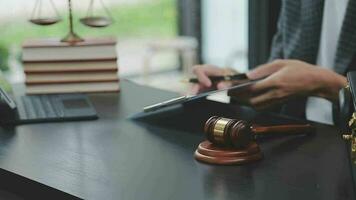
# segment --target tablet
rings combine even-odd
[[[210,91],[202,93],[195,95],[189,95],[181,96],[176,98],[170,99],[166,101],[151,105],[144,107],[143,110],[145,112],[150,112],[159,110],[163,108],[179,104],[181,104],[198,100],[219,92],[232,90],[236,91],[238,90],[242,90],[257,82],[261,80],[262,79],[259,79],[255,80],[250,80],[244,83],[239,84],[228,88],[217,90]]]

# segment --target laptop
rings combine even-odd
[[[86,94],[54,94],[32,95],[26,95],[20,96],[14,95],[13,99],[4,88],[0,86],[0,124],[23,124],[32,123],[55,122],[67,121],[88,120],[93,120],[98,118],[96,111]]]

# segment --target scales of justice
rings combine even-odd
[[[99,0],[100,4],[103,9],[105,13],[104,15],[94,15],[94,4],[95,4],[94,0],[90,0],[88,9],[85,17],[81,18],[80,21],[83,25],[90,27],[99,28],[107,27],[113,23],[113,19],[109,11],[105,5],[102,0]],[[32,12],[31,17],[29,21],[34,24],[42,26],[49,26],[58,23],[62,20],[56,7],[52,0],[48,0],[52,10],[54,11],[53,16],[49,17],[43,15],[43,11],[44,7],[43,4],[43,0],[36,0],[34,8]],[[60,42],[66,42],[72,44],[85,41],[79,35],[75,33],[73,25],[72,0],[68,0],[68,12],[69,28],[69,32]]]

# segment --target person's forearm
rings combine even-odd
[[[336,73],[330,70],[322,68],[319,68],[316,72],[314,76],[319,83],[319,87],[316,91],[316,96],[322,97],[334,102],[338,101],[338,96],[339,90],[347,85],[347,81],[346,77]]]

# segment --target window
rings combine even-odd
[[[248,49],[248,0],[202,0],[202,50],[204,63],[207,63],[225,67],[232,67],[240,71],[244,71],[248,69],[248,59],[247,55]]]
[[[72,0],[74,16],[74,23],[75,31],[82,37],[113,35],[118,37],[119,46],[118,44],[120,76],[132,74],[136,74],[141,72],[142,59],[147,41],[165,38],[174,38],[177,34],[177,17],[176,0],[102,0],[109,9],[115,21],[111,26],[101,29],[86,27],[79,22],[79,18],[85,16],[89,5],[90,0]],[[56,37],[60,38],[65,36],[68,30],[67,11],[67,1],[63,0],[52,0],[59,12],[60,17],[64,20],[56,24],[44,27],[32,24],[28,22],[35,4],[36,0],[27,1],[21,0],[13,0],[9,1],[0,1],[0,25],[2,30],[0,34],[0,58],[10,51],[12,55],[19,55],[21,51],[20,43],[27,38],[52,37]],[[157,57],[162,62],[158,62],[157,68],[161,70],[178,67],[174,55],[169,54]],[[55,15],[54,10],[51,4],[51,0],[41,0],[43,7],[43,15]],[[95,0],[94,8],[94,12],[105,13],[103,8],[101,7],[100,0]],[[4,63],[1,68],[5,69],[7,67]],[[17,58],[20,56],[11,56],[10,58]],[[9,66],[14,67],[14,65]]]

